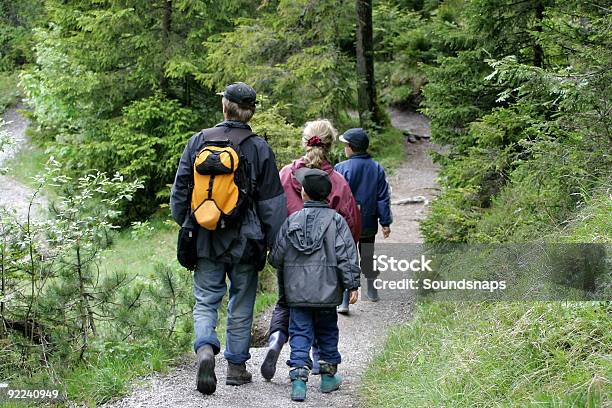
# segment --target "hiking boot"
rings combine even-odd
[[[380,300],[378,293],[378,290],[375,288],[374,283],[374,279],[367,279],[367,288],[366,295],[369,301],[374,302],[376,302]]]
[[[312,349],[312,369],[310,373],[313,375],[319,375],[320,371],[319,361],[319,351],[317,346],[313,345],[311,351]]]
[[[227,374],[226,381],[226,385],[231,385],[238,386],[246,384],[252,382],[252,374],[246,370],[246,363],[239,364],[235,364],[228,362]]]
[[[216,389],[217,380],[214,369],[215,369],[215,358],[213,348],[209,345],[204,345],[197,350],[197,359],[199,364],[196,381],[197,389],[201,394],[210,395],[214,393]]]
[[[349,312],[349,291],[345,290],[343,294],[343,299],[342,304],[337,307],[337,312],[341,314],[348,314]]]
[[[335,391],[339,389],[342,382],[342,378],[337,372],[337,364],[331,364],[324,361],[320,361],[320,374],[321,378],[320,383],[320,388],[321,392],[325,393],[329,393]]]
[[[260,369],[263,378],[267,380],[271,380],[275,374],[278,358],[283,347],[287,339],[285,334],[280,331],[277,331],[269,335],[269,342],[268,349],[266,353],[265,358]]]
[[[291,393],[291,399],[294,401],[304,401],[306,397],[307,385],[309,371],[307,367],[297,367],[291,369],[289,373],[289,378],[290,376],[292,386]]]

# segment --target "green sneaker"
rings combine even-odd
[[[337,372],[337,364],[331,364],[324,361],[320,361],[320,376],[321,374],[320,388],[321,392],[325,393],[329,393],[335,391],[339,389],[342,382],[342,378]]]
[[[309,370],[305,367],[298,367],[290,370],[289,376],[290,376],[292,386],[291,393],[291,399],[294,401],[300,402],[305,400],[306,396],[308,376]]]

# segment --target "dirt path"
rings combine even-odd
[[[340,350],[343,361],[338,369],[345,380],[340,390],[330,394],[323,394],[318,390],[319,378],[311,375],[308,385],[307,400],[302,403],[292,403],[289,397],[290,387],[288,368],[284,362],[288,359],[289,347],[285,347],[279,361],[277,373],[271,382],[266,382],[259,373],[259,367],[265,355],[265,348],[251,348],[252,357],[246,367],[253,373],[253,383],[239,387],[225,386],[226,363],[221,355],[217,356],[217,369],[218,385],[216,393],[211,396],[203,396],[195,388],[196,361],[194,356],[189,356],[190,362],[164,375],[156,374],[143,379],[133,387],[131,394],[107,407],[241,407],[356,407],[360,406],[358,397],[360,378],[372,357],[378,350],[384,340],[386,331],[389,327],[406,321],[411,317],[411,301],[382,301],[376,303],[361,301],[351,307],[350,316],[339,316],[340,338]],[[434,195],[437,169],[426,154],[432,147],[427,141],[415,144],[407,144],[407,160],[390,179],[392,187],[392,200],[418,195],[423,195],[430,198]],[[391,237],[385,242],[399,242],[412,243],[421,242],[417,221],[424,216],[425,204],[393,206],[394,221]],[[393,126],[426,135],[429,131],[427,121],[422,115],[391,111]]]
[[[9,109],[3,116],[4,125],[0,129],[7,134],[12,141],[10,146],[0,153],[0,167],[5,167],[10,160],[28,143],[26,132],[28,122],[19,111],[24,108],[21,104],[16,107]],[[0,175],[0,207],[8,209],[12,209],[16,211],[18,218],[22,220],[26,218],[32,192],[31,188],[19,182],[10,176],[10,169],[8,175]],[[34,204],[34,213],[41,214],[46,206],[46,200],[42,197],[37,197]]]
[[[392,205],[394,221],[391,227],[393,234],[384,242],[393,243],[419,243],[423,242],[419,229],[418,222],[424,218],[427,204],[437,193],[438,187],[435,181],[438,171],[438,166],[433,163],[429,155],[430,150],[440,151],[438,147],[430,143],[428,138],[416,143],[407,143],[406,160],[396,171],[393,175],[388,178],[392,190],[391,199],[392,203],[408,198],[412,198],[420,196],[426,198],[424,203],[400,205]],[[393,126],[399,129],[406,130],[412,134],[430,136],[428,119],[419,113],[390,110],[390,115]],[[382,236],[377,236],[377,242],[382,242]]]

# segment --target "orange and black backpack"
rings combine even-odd
[[[201,147],[195,158],[193,172],[193,188],[191,200],[192,215],[200,226],[208,230],[215,230],[237,225],[250,204],[251,194],[251,172],[250,165],[241,150],[240,145],[253,134],[250,129],[219,127],[201,131],[202,142]]]

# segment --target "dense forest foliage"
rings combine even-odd
[[[4,213],[2,228],[2,326],[0,330],[0,378],[50,376],[61,383],[60,366],[106,365],[114,355],[117,362],[136,350],[156,362],[147,369],[159,369],[172,355],[150,356],[162,348],[184,350],[191,336],[189,278],[173,265],[157,264],[154,276],[133,278],[127,274],[99,274],[99,254],[113,239],[113,228],[143,222],[166,204],[179,157],[188,138],[196,131],[222,120],[219,98],[214,94],[233,81],[246,81],[258,91],[258,107],[252,126],[271,143],[281,165],[300,155],[299,128],[307,120],[327,116],[342,130],[356,124],[357,94],[355,1],[341,0],[265,0],[259,1],[145,0],[0,0],[0,109],[4,90],[17,76],[32,121],[31,139],[54,158],[36,184],[56,190],[52,221],[12,222]],[[434,159],[441,164],[441,193],[421,227],[427,242],[502,242],[540,239],[582,242],[611,242],[612,134],[610,88],[612,81],[612,11],[607,1],[509,0],[379,0],[373,2],[374,64],[380,106],[420,110],[430,118],[433,141],[447,148]],[[87,397],[96,402],[105,401],[120,388],[111,385]],[[385,123],[370,126],[374,143],[387,130]]]
[[[437,66],[427,69],[429,82],[424,88],[425,110],[432,120],[432,133],[439,142],[451,145],[451,154],[439,158],[443,166],[443,184],[447,187],[434,205],[432,215],[422,228],[430,241],[494,241],[523,240],[552,233],[567,226],[577,209],[592,201],[603,207],[594,211],[609,211],[609,187],[611,183],[610,85],[611,73],[610,31],[611,15],[604,3],[568,2],[520,2],[516,3],[474,1],[465,8],[464,24],[450,36],[461,39],[455,55],[439,57]],[[605,239],[604,234],[594,232],[592,240]]]

